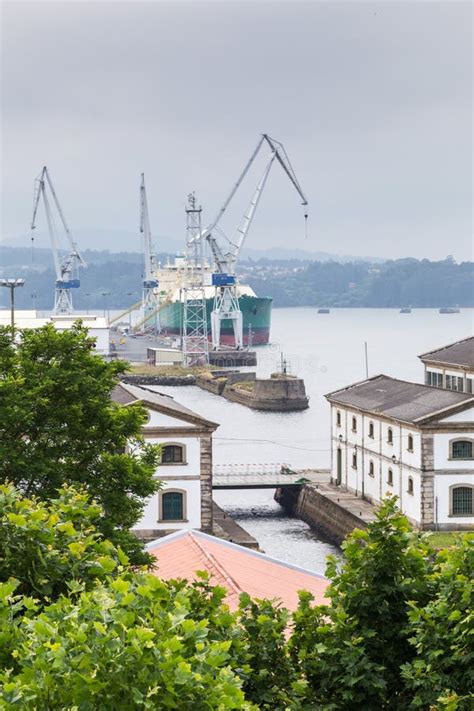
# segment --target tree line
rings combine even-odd
[[[250,284],[257,295],[273,297],[275,307],[309,306],[324,307],[401,307],[436,308],[446,306],[474,307],[474,262],[456,263],[451,257],[440,261],[420,260],[408,258],[374,263],[367,261],[340,262],[330,261],[271,260],[267,259],[242,262],[239,266],[243,281]],[[88,266],[80,271],[81,287],[74,292],[74,303],[77,310],[120,309],[139,301],[141,297],[143,273],[142,256],[138,253],[110,253],[106,251],[91,251],[84,253]],[[55,277],[49,250],[36,250],[36,262],[32,265],[30,252],[26,249],[0,247],[1,275],[21,277],[26,280],[25,287],[16,291],[18,308],[48,310],[53,306]],[[174,256],[160,253],[158,260],[163,263]]]

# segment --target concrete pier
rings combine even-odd
[[[375,520],[376,507],[369,502],[328,483],[306,484],[302,487],[292,487],[276,490],[275,500],[293,515],[303,520],[316,530],[320,531],[330,540],[339,545],[350,532],[357,528],[365,529],[370,522]]]

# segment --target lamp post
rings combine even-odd
[[[0,285],[10,289],[11,318],[12,341],[14,341],[15,331],[14,306],[14,292],[15,288],[24,286],[25,280],[20,278],[14,279],[6,279],[2,278],[0,281]]]
[[[106,316],[106,309],[108,313],[108,321],[110,321],[110,313],[108,308],[106,308],[106,297],[110,296],[111,294],[111,292],[102,292],[103,302],[104,310],[103,308],[104,314],[104,319]]]

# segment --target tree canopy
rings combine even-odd
[[[255,601],[243,593],[238,611],[230,612],[225,602],[225,589],[211,586],[203,573],[194,585],[181,581],[163,581],[148,572],[131,568],[120,549],[105,540],[95,526],[100,519],[100,507],[82,492],[63,488],[50,503],[25,498],[10,484],[0,489],[0,529],[8,532],[0,541],[0,605],[0,709],[78,709],[82,711],[126,709],[237,709],[277,711],[347,711],[369,709],[469,711],[474,701],[473,624],[474,535],[461,536],[452,548],[437,554],[425,536],[414,533],[392,499],[384,502],[369,529],[352,533],[344,544],[342,565],[331,559],[327,570],[331,580],[327,605],[313,606],[310,594],[301,592],[299,607],[293,614],[272,600]]]
[[[94,353],[94,342],[80,322],[71,329],[60,332],[51,324],[35,330],[22,330],[18,344],[12,345],[10,329],[0,329],[0,480],[13,482],[28,496],[34,495],[44,500],[54,499],[61,485],[74,484],[84,488],[103,507],[103,515],[96,525],[104,535],[122,546],[136,563],[146,560],[139,540],[128,531],[140,518],[146,499],[156,491],[159,485],[154,477],[158,456],[157,448],[144,443],[140,436],[141,427],[146,420],[145,410],[138,404],[122,407],[111,401],[111,393],[126,365],[121,362],[108,362]]]

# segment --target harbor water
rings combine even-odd
[[[293,468],[328,468],[330,464],[330,443],[329,406],[323,395],[366,377],[365,342],[367,345],[369,376],[382,373],[402,379],[423,382],[423,366],[417,355],[473,334],[474,310],[465,308],[458,314],[439,314],[437,310],[414,308],[410,314],[402,314],[393,309],[334,309],[328,314],[318,314],[314,308],[273,309],[270,345],[257,348],[258,376],[267,376],[278,368],[283,353],[291,372],[304,378],[310,401],[309,410],[292,413],[269,413],[254,411],[194,387],[158,387],[160,391],[171,395],[195,411],[220,424],[214,436],[214,463],[284,463]],[[272,490],[215,491],[215,500],[257,539],[267,553],[319,572],[324,572],[326,554],[339,550],[324,541],[304,523],[286,516],[274,501]]]

